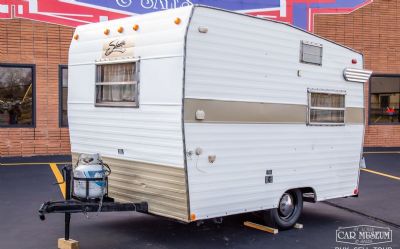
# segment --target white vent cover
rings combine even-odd
[[[346,68],[344,71],[344,77],[346,81],[348,81],[364,83],[368,81],[372,73],[372,71],[360,69],[350,68]]]

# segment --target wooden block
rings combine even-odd
[[[72,240],[73,239],[66,240],[63,238],[59,238],[58,241],[58,249],[79,249],[79,245],[78,241]]]
[[[244,223],[245,226],[257,229],[263,231],[273,234],[276,234],[280,231],[277,229],[262,225],[247,221],[245,222]]]
[[[303,229],[303,224],[297,223],[294,225],[294,228],[299,229]]]

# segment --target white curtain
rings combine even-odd
[[[337,94],[315,93],[311,93],[311,107],[316,107],[345,108],[345,96]],[[344,110],[318,110],[312,109],[310,112],[310,117],[312,122],[320,122],[335,123],[339,123],[344,122]]]
[[[344,108],[344,95],[334,94],[316,93],[312,93],[311,104],[312,107],[325,107],[340,108]]]
[[[111,85],[101,85],[97,86],[97,98],[98,102],[134,102],[135,100],[136,84],[115,84]],[[135,67],[135,63],[126,63],[124,64],[116,64],[102,65],[97,67],[97,83],[104,82],[130,82],[134,81]]]

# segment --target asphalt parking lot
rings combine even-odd
[[[78,240],[82,249],[119,249],[154,248],[160,249],[171,248],[316,248],[335,248],[381,249],[400,248],[400,199],[400,153],[365,154],[368,171],[361,171],[359,198],[350,198],[331,200],[325,203],[306,204],[300,222],[305,226],[301,230],[294,229],[274,235],[242,226],[244,221],[257,221],[257,217],[251,214],[237,215],[225,218],[223,224],[216,224],[210,221],[200,226],[193,224],[188,225],[148,215],[135,213],[112,213],[90,214],[88,218],[81,214],[75,214],[72,218],[71,238]],[[47,161],[43,158],[25,164],[19,160],[3,162],[0,166],[0,249],[56,249],[57,238],[63,237],[64,221],[63,215],[53,214],[47,215],[44,222],[39,220],[37,210],[41,203],[48,200],[60,200],[62,196],[60,189],[57,185],[51,185],[57,180]],[[392,232],[392,242],[371,246],[360,247],[336,242],[336,228],[356,225],[367,225],[391,228]]]

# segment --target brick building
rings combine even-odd
[[[374,0],[374,2],[349,14],[341,15],[316,15],[314,23],[314,29],[315,33],[360,51],[364,54],[365,64],[365,68],[373,70],[374,74],[369,83],[365,84],[366,91],[365,96],[366,126],[364,144],[365,147],[400,147],[400,113],[399,115],[400,102],[400,1],[396,0]],[[395,110],[393,116],[387,111],[387,106]]]
[[[2,7],[0,3],[0,84],[0,156],[17,156],[69,154],[70,150],[66,111],[66,103],[68,80],[67,76],[68,50],[74,28],[66,26],[63,22],[52,21],[36,20],[29,15],[28,19],[16,16],[12,13],[24,13],[23,8],[32,6],[21,5],[13,1],[8,6],[10,17],[1,20]],[[366,120],[365,147],[400,147],[400,42],[400,2],[395,0],[376,0],[349,13],[330,15],[316,14],[313,23],[315,33],[365,53],[365,67],[375,72],[370,82],[365,84]],[[108,19],[96,12],[100,20]]]
[[[53,154],[69,154],[70,150],[68,129],[60,114],[62,102],[60,99],[63,68],[68,62],[68,49],[74,29],[58,25],[24,19],[6,19],[0,21],[0,30],[1,34],[0,41],[0,98],[1,102],[0,119],[0,156],[40,155]],[[18,108],[19,115],[15,114],[13,118],[4,109]],[[16,88],[9,85],[10,80],[21,85]]]

